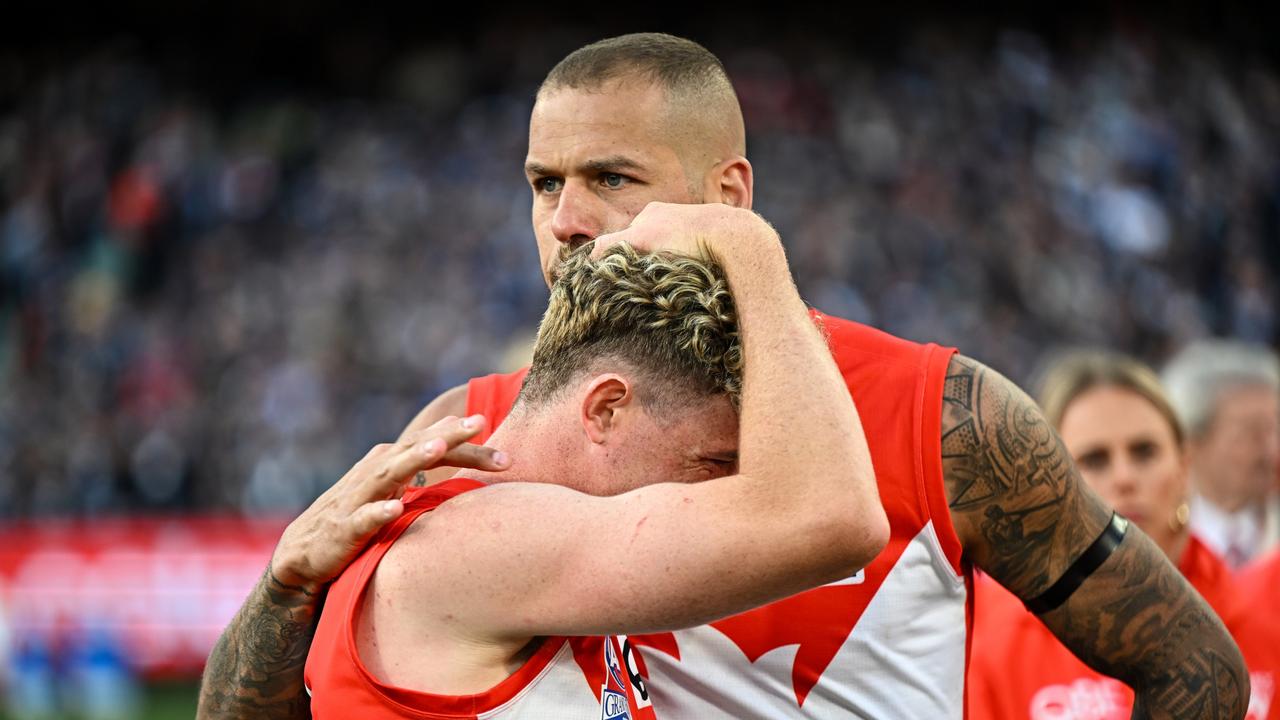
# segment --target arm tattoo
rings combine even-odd
[[[263,718],[271,720],[310,718],[310,701],[304,690],[303,670],[319,614],[321,596],[302,587],[283,584],[268,567],[243,606],[218,640],[208,660],[202,682],[197,717],[202,719]]]
[[[1111,511],[1083,483],[1068,453],[1034,402],[1007,380],[972,360],[958,356],[951,361],[943,391],[942,444],[944,479],[953,521],[968,558],[1021,598],[1035,597],[1056,581],[1103,530]],[[1240,655],[1220,621],[1142,531],[1132,526],[1120,546],[1062,606],[1039,617],[1062,642],[1092,668],[1130,684],[1136,691],[1135,718],[1242,718],[1248,696],[1248,682]]]
[[[966,358],[958,357],[952,361],[944,387],[942,452],[944,471],[953,519],[959,532],[972,531],[982,540],[965,549],[981,567],[1023,597],[1034,597],[1051,585],[1098,535],[1110,518],[1104,507],[1091,508],[1081,495],[1079,478],[1066,451],[1033,402],[1003,378]],[[1073,518],[1073,522],[1058,522],[1063,517]]]

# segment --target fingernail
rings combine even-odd
[[[383,503],[382,511],[385,517],[390,517],[394,514],[396,507],[396,501],[392,500],[388,500]]]
[[[478,415],[474,415],[464,419],[462,422],[462,427],[466,429],[473,429],[479,427],[483,416]]]
[[[493,456],[494,464],[501,465],[507,465],[509,462],[509,458],[507,454],[501,451],[496,451]]]

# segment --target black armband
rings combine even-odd
[[[1038,615],[1043,614],[1055,609],[1064,603],[1091,574],[1095,572],[1120,544],[1128,529],[1129,521],[1113,511],[1109,522],[1100,535],[1066,571],[1055,583],[1038,596],[1023,602],[1029,611]]]

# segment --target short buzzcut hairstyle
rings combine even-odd
[[[637,398],[646,410],[663,412],[725,394],[737,406],[741,388],[742,354],[733,299],[721,266],[709,257],[695,258],[666,252],[642,253],[622,243],[598,259],[590,258],[590,245],[572,253],[561,269],[538,332],[532,363],[516,405],[538,405],[556,397],[584,373],[622,365],[645,380],[636,387]]]
[[[1040,373],[1039,390],[1039,402],[1047,418],[1055,428],[1059,428],[1068,408],[1077,398],[1095,388],[1104,387],[1122,388],[1140,396],[1152,405],[1168,424],[1178,447],[1183,447],[1185,438],[1181,422],[1161,384],[1156,372],[1145,364],[1129,356],[1105,350],[1075,349],[1056,355]]]
[[[602,40],[582,47],[565,57],[547,75],[540,90],[557,88],[596,89],[610,81],[633,76],[644,77],[676,93],[707,90],[730,85],[724,66],[714,54],[694,41],[663,33],[635,33]]]
[[[723,152],[745,154],[745,131],[738,97],[722,63],[712,52],[694,41],[663,33],[635,33],[602,40],[575,50],[553,67],[538,90],[539,98],[551,91],[565,89],[595,92],[615,81],[634,79],[651,82],[665,91],[671,116],[676,124],[671,135],[676,136],[690,132],[690,125],[699,129],[694,133],[699,151],[712,153],[714,162],[723,159]]]
[[[1280,393],[1280,364],[1275,353],[1265,346],[1224,339],[1196,341],[1182,350],[1167,363],[1162,372],[1162,378],[1173,404],[1191,437],[1199,437],[1208,431],[1216,415],[1221,394],[1226,390],[1241,387],[1262,386],[1274,393]]]

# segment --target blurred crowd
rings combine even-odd
[[[545,299],[529,222],[530,194],[520,169],[536,82],[568,44],[502,81],[471,85],[468,50],[450,45],[406,51],[384,84],[357,98],[277,87],[216,96],[177,82],[134,51],[108,50],[37,68],[10,57],[0,69],[14,95],[0,116],[0,517],[19,517],[149,510],[296,512],[376,443],[392,439],[424,403],[453,384],[522,362]],[[697,37],[724,59],[744,103],[758,209],[784,236],[803,295],[817,307],[914,339],[949,343],[1024,382],[1045,352],[1064,345],[1102,345],[1158,363],[1192,340],[1215,335],[1274,345],[1280,337],[1280,77],[1267,62],[1155,33],[1106,33],[1064,41],[1017,30],[983,33],[919,30],[889,52],[866,53],[835,40],[734,44],[732,35]]]

